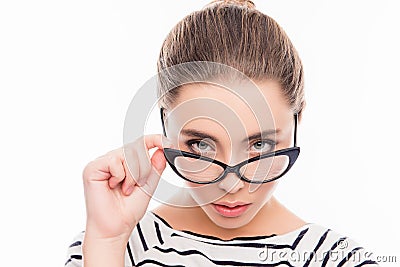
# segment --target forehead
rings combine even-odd
[[[266,80],[252,83],[248,82],[222,83],[194,83],[185,85],[180,88],[178,96],[173,105],[168,116],[181,128],[203,124],[202,127],[210,126],[224,128],[229,132],[241,129],[250,132],[283,127],[286,122],[292,118],[292,112],[283,94],[279,84],[271,80]]]

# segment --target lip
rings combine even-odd
[[[212,203],[212,206],[215,211],[222,216],[231,218],[240,216],[241,215],[247,210],[250,205],[250,203],[238,202],[219,202],[215,203]]]

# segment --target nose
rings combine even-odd
[[[218,187],[223,190],[227,192],[233,194],[237,192],[244,187],[244,181],[243,181],[238,177],[236,173],[228,173],[226,177],[218,183]]]

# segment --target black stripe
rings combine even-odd
[[[137,263],[136,267],[142,266],[146,264],[153,264],[150,266],[156,265],[166,267],[186,267],[182,265],[166,265],[166,264],[153,260],[147,259],[143,261],[142,261],[138,263]]]
[[[347,239],[347,237],[343,237],[341,238],[333,244],[329,251],[326,252],[323,262],[321,266],[321,267],[325,267],[333,250],[335,250],[338,245],[346,239]]]
[[[276,236],[276,234],[267,235],[261,236],[251,236],[235,237],[231,239],[226,240],[218,237],[202,234],[201,234],[187,230],[182,230],[181,232],[187,233],[198,237],[204,238],[221,241],[231,241],[242,240],[246,241],[259,240]]]
[[[222,241],[226,241],[245,240],[258,240],[273,237],[278,235],[275,234],[259,236],[251,236],[237,237],[227,240],[226,240],[213,236],[201,234],[187,230],[182,230],[181,232],[187,233],[193,235],[204,238]],[[174,230],[166,221],[166,220],[161,217],[153,212],[150,212],[164,224],[168,227]]]
[[[378,263],[372,260],[365,260],[365,261],[353,267],[360,267],[365,265],[372,264],[378,265]]]
[[[217,243],[199,240],[193,239],[192,240],[199,242],[201,242],[207,244],[219,246],[224,246],[229,247],[227,246],[236,247],[245,247],[262,248],[266,248],[264,247],[278,249],[288,248],[292,249],[292,245],[282,244],[284,245],[278,244],[274,244],[254,243],[232,243],[234,244],[228,243]],[[187,238],[189,237],[182,236],[176,233],[172,233],[171,236],[172,237],[176,237]]]
[[[293,251],[297,246],[306,233],[308,232],[309,228],[306,229],[300,232],[298,236],[292,245],[293,246],[290,246]]]
[[[173,229],[171,225],[164,219],[155,213],[151,211],[152,214],[154,215],[168,227],[172,229]]]
[[[72,259],[82,260],[82,255],[71,255],[69,259],[66,261],[64,265],[66,266],[68,263],[72,261]]]
[[[136,266],[135,265],[132,253],[130,246],[130,244],[128,240],[127,247],[127,248],[130,260],[131,260],[132,266]]]
[[[316,252],[320,247],[325,240],[329,232],[330,231],[332,230],[328,229],[321,237],[319,240],[319,241],[311,254],[308,258],[304,266],[305,267],[309,266],[309,265],[311,261],[314,256],[315,253],[316,255]]]
[[[276,236],[277,236],[276,234],[273,234],[269,235],[253,236],[243,236],[237,237],[227,240],[228,241],[232,241],[241,240],[246,241],[257,240],[269,238]],[[222,238],[221,240],[223,240]]]
[[[207,256],[201,252],[196,250],[191,250],[179,251],[173,248],[163,249],[157,246],[153,247],[163,253],[175,253],[181,255],[181,256],[198,255],[202,256],[208,260],[216,265],[220,265],[239,266],[272,266],[283,265],[281,264],[291,267],[295,267],[288,262],[289,261],[283,261],[275,263],[270,263],[266,264],[260,263],[248,263],[240,262],[225,260],[215,260],[211,259]]]
[[[310,229],[308,228],[299,233],[299,234],[292,245],[273,244],[269,243],[268,244],[260,243],[240,243],[228,244],[224,243],[222,244],[209,242],[205,241],[197,240],[193,239],[196,241],[208,244],[223,246],[230,246],[247,247],[266,248],[264,247],[278,249],[289,248],[293,250],[295,249],[301,240],[308,231]],[[176,237],[189,238],[176,233],[172,233],[170,237]]]
[[[82,260],[82,256],[80,255],[71,255],[69,259],[66,261],[64,265],[66,266],[68,263],[72,261],[72,259]]]
[[[362,247],[358,247],[354,248],[351,252],[349,252],[346,256],[337,266],[337,267],[341,267],[342,266],[353,256],[354,252],[356,252],[358,250],[362,249]]]
[[[142,243],[144,251],[147,251],[148,249],[148,247],[145,241],[140,225],[140,223],[138,223],[136,227],[137,227],[138,233]]]
[[[156,229],[157,237],[160,243],[160,244],[164,244],[164,242],[162,238],[161,233],[159,228],[159,224],[158,223],[154,221],[155,229]]]
[[[68,247],[70,248],[81,245],[83,243],[81,241],[77,241],[75,242]]]
[[[73,259],[82,260],[82,255],[71,255],[70,258]]]

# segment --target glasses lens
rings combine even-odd
[[[243,166],[239,170],[241,175],[250,180],[261,182],[259,181],[269,180],[275,178],[279,176],[288,168],[290,161],[288,155],[281,155],[279,156],[270,157],[254,161]]]
[[[174,161],[174,164],[178,172],[183,176],[188,179],[192,181],[199,182],[209,182],[214,180],[220,176],[225,170],[220,166],[211,162],[182,156],[177,156]]]

